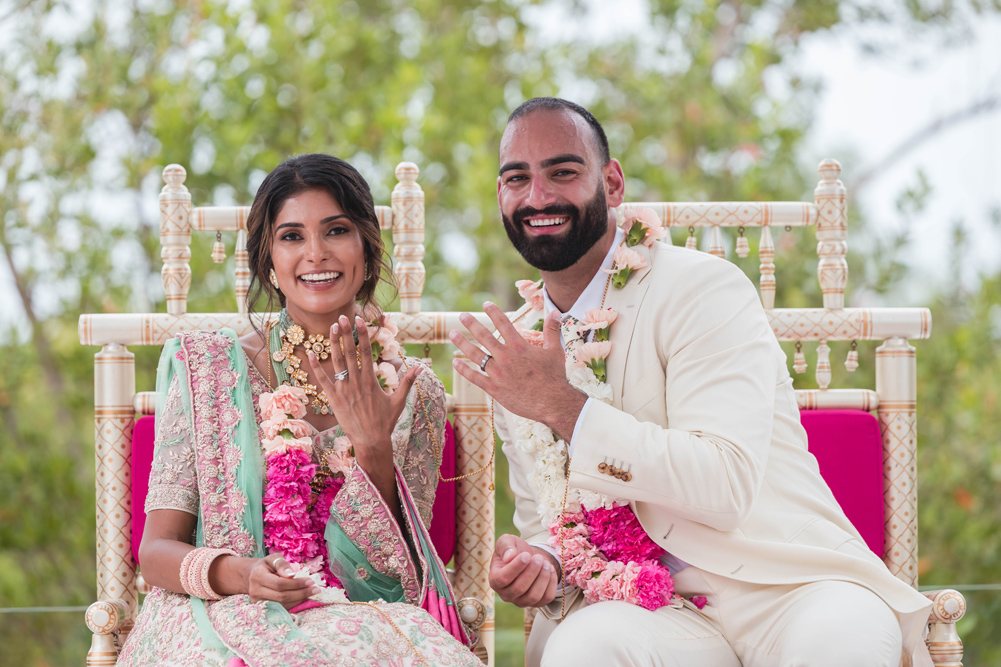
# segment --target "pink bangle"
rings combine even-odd
[[[203,547],[198,547],[189,552],[182,561],[179,576],[183,588],[190,596],[208,600],[219,600],[223,597],[213,590],[209,582],[209,572],[212,564],[217,557],[224,555],[237,555],[235,551],[228,549],[219,549]]]

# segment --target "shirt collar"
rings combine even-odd
[[[621,243],[625,234],[624,229],[616,228],[614,239],[599,269],[573,305],[566,313],[560,313],[562,319],[569,315],[583,322],[587,309],[600,308],[608,275],[600,269],[612,269],[614,253]],[[551,300],[543,284],[543,292],[546,316],[553,310],[558,310]]]

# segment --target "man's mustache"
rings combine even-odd
[[[538,209],[531,207],[524,207],[516,210],[512,216],[512,219],[516,224],[521,225],[527,217],[545,215],[543,216],[556,217],[565,216],[575,221],[579,218],[579,212],[577,208],[568,204],[553,204],[542,209]]]

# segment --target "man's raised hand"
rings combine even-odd
[[[551,556],[514,535],[504,534],[497,539],[494,556],[491,561],[489,577],[490,585],[504,601],[512,603],[520,607],[537,607],[550,603],[555,597],[558,585],[558,576]]]
[[[479,348],[455,330],[450,332],[450,339],[473,363],[481,366],[482,371],[459,360],[453,362],[454,367],[465,378],[482,389],[512,413],[526,418],[545,423],[560,437],[569,441],[578,417],[587,399],[586,395],[571,386],[566,379],[564,352],[559,339],[559,318],[555,311],[546,318],[543,331],[544,346],[540,348],[525,341],[505,314],[494,304],[487,302],[483,308],[502,337],[503,343],[494,337],[488,329],[466,312],[459,319],[483,349]],[[483,365],[484,351],[491,356]]]

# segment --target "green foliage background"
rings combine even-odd
[[[798,66],[801,41],[808,35],[840,29],[869,51],[892,51],[893,45],[861,37],[882,26],[914,39],[948,40],[997,3],[787,0],[652,0],[647,21],[655,38],[553,40],[525,20],[529,13],[559,5],[572,18],[586,11],[583,2],[424,0],[217,2],[0,1],[0,247],[17,289],[16,302],[2,305],[22,322],[0,334],[0,607],[86,605],[94,598],[94,532],[92,426],[92,353],[78,344],[76,322],[79,313],[162,310],[156,194],[163,165],[185,164],[195,204],[249,203],[262,176],[290,153],[329,151],[360,167],[381,202],[389,201],[395,164],[404,159],[420,164],[429,221],[425,309],[473,309],[488,297],[509,308],[517,304],[513,280],[531,275],[504,237],[495,205],[496,146],[508,112],[529,96],[559,94],[581,101],[605,122],[614,155],[623,160],[630,200],[809,199],[816,176],[802,143],[817,103],[818,79]],[[914,343],[919,350],[919,471],[922,584],[997,583],[1001,461],[998,376],[1001,371],[1001,273],[970,284],[954,280],[927,297],[936,320],[932,340]],[[79,665],[90,641],[80,614],[7,614],[0,625],[0,646],[11,665]],[[889,238],[852,208],[849,289],[886,294],[907,277],[905,237]],[[818,305],[814,242],[809,235],[779,233],[779,306]],[[208,260],[211,238],[195,238],[191,311],[232,310],[232,258],[220,269]],[[969,665],[998,664],[1001,648],[991,622],[1001,611],[1001,596],[970,594],[971,610],[961,625]],[[521,664],[521,611],[499,604],[499,665]],[[498,460],[498,530],[510,531],[511,501],[503,459]],[[157,350],[135,349],[139,389],[152,387]],[[902,216],[920,207],[927,183],[901,197]],[[872,347],[862,346],[863,367],[852,382],[872,381]],[[953,253],[958,276],[965,241],[960,227]],[[468,267],[446,262],[457,255],[476,258]],[[755,255],[740,263],[756,279]],[[854,159],[838,155],[850,176]],[[446,349],[433,352],[446,371]]]

